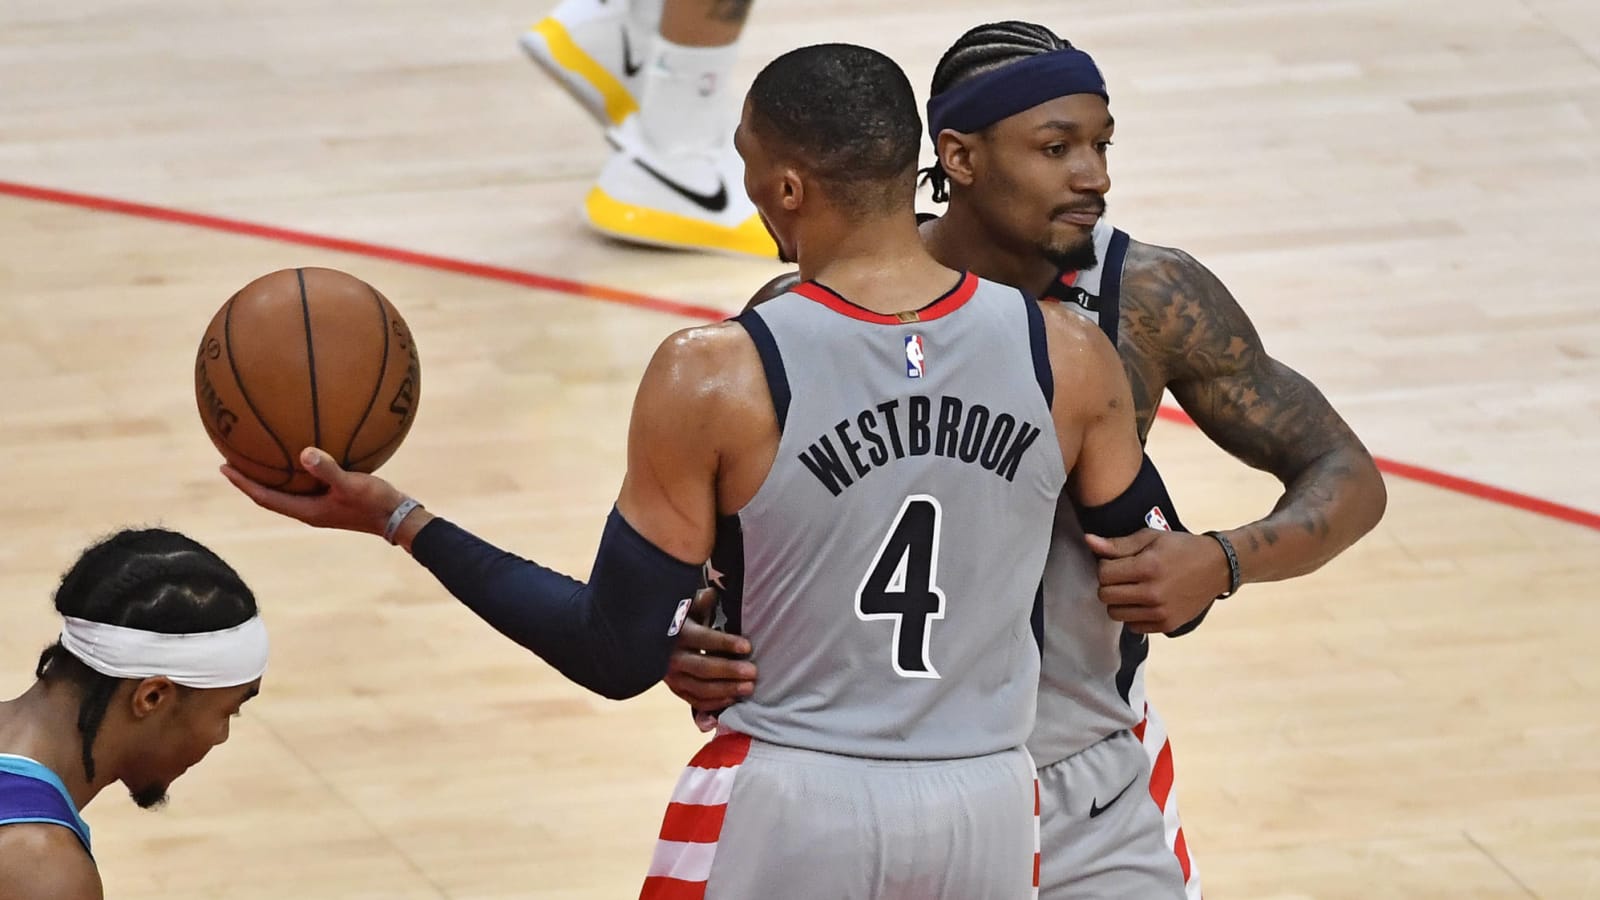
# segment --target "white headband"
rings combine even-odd
[[[101,623],[73,617],[65,617],[60,640],[63,647],[93,670],[114,678],[137,679],[163,676],[182,686],[207,689],[233,687],[246,684],[262,676],[267,668],[268,642],[266,629],[258,615],[236,627],[219,631],[184,634],[163,634]]]

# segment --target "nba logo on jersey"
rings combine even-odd
[[[919,335],[907,335],[905,341],[906,374],[910,378],[922,378],[925,374],[925,362],[923,338]]]
[[[1145,516],[1144,519],[1148,527],[1155,529],[1166,531],[1172,530],[1165,517],[1159,507],[1152,507]]]

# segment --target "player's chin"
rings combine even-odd
[[[1084,229],[1074,226],[1053,228],[1049,239],[1040,247],[1045,258],[1064,268],[1073,269],[1087,269],[1095,264],[1095,251],[1092,232],[1092,228]]]
[[[170,785],[164,782],[137,788],[129,787],[130,796],[135,804],[142,809],[150,810],[162,808],[169,800],[168,791]]]

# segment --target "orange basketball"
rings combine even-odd
[[[273,488],[298,493],[312,493],[320,485],[298,466],[299,452],[313,444],[332,454],[345,469],[372,473],[394,454],[413,423],[420,394],[420,363],[409,328],[391,303],[372,286],[344,272],[323,268],[284,269],[253,280],[227,301],[212,319],[200,343],[195,366],[196,401],[207,434],[229,463],[247,476]]]

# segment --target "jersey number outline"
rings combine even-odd
[[[861,621],[891,619],[895,623],[890,654],[895,673],[908,678],[941,678],[931,662],[929,648],[933,621],[945,618],[946,600],[944,592],[936,584],[943,509],[937,499],[924,493],[906,496],[855,594],[855,612]]]

